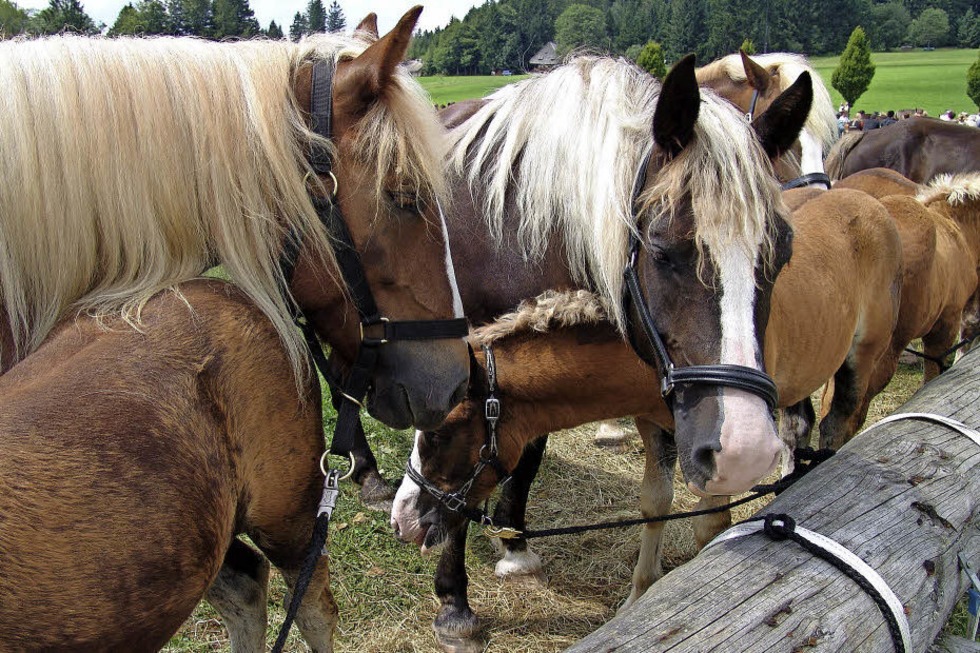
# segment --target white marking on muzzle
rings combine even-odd
[[[720,436],[721,451],[714,454],[715,476],[706,483],[706,490],[711,494],[737,494],[745,491],[772,471],[777,463],[782,449],[771,414],[765,401],[756,394],[725,386],[722,390],[722,422]],[[721,363],[739,365],[760,370],[762,357],[759,349],[754,314],[756,294],[755,271],[758,254],[750,258],[742,249],[733,247],[715,257],[722,290],[721,303]]]
[[[447,274],[450,283],[453,300],[454,317],[459,318],[464,317],[464,312],[460,294],[457,283],[451,253],[450,240],[446,221],[441,204],[437,200],[436,203],[440,218],[445,247],[445,258]]]
[[[390,523],[398,532],[401,538],[406,541],[413,541],[421,534],[420,515],[417,509],[417,500],[422,490],[413,480],[406,475],[396,493],[393,503]],[[417,430],[415,436],[415,442],[410,459],[411,463],[415,469],[421,469],[421,462],[418,450],[418,443],[422,432]]]

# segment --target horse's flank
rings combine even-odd
[[[318,58],[336,62],[356,57],[368,44],[360,39],[329,34],[295,43],[268,41],[213,43],[191,39],[84,39],[70,36],[0,43],[0,83],[3,87],[0,172],[0,294],[15,348],[14,363],[36,349],[59,319],[72,310],[104,318],[118,315],[138,327],[142,307],[150,297],[219,263],[276,327],[297,373],[306,367],[301,340],[294,330],[278,259],[285,235],[294,230],[327,271],[335,270],[328,239],[308,195],[311,169],[306,159],[313,143],[332,147],[309,130],[292,89],[302,64]],[[378,189],[389,171],[416,178],[424,192],[442,193],[441,152],[424,149],[438,139],[416,137],[439,129],[425,100],[401,72],[405,78],[362,121],[354,141],[366,160],[379,160]]]
[[[653,147],[651,126],[660,88],[654,79],[639,68],[611,59],[581,57],[545,76],[506,87],[491,95],[473,117],[451,132],[453,173],[466,178],[474,195],[481,198],[491,234],[501,238],[509,202],[515,202],[520,222],[516,230],[526,259],[541,257],[557,231],[564,238],[568,263],[576,282],[592,286],[609,301],[613,321],[622,327],[622,271],[626,262],[629,232],[636,227],[631,198],[641,160]],[[753,258],[766,238],[769,215],[767,208],[780,203],[770,164],[751,130],[726,130],[735,109],[710,91],[704,89],[693,142],[663,168],[641,197],[640,210],[654,210],[656,217],[669,217],[673,209],[689,198],[700,221],[696,226],[696,242],[703,255],[734,244]],[[580,138],[583,133],[602,134],[602,138]],[[548,107],[548,120],[541,121],[542,107]]]

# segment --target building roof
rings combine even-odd
[[[529,60],[529,64],[535,66],[551,66],[558,65],[560,62],[556,49],[556,44],[553,42],[548,42]]]

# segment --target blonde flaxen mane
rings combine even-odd
[[[609,303],[611,319],[622,328],[622,272],[626,262],[629,232],[635,227],[631,204],[633,186],[642,158],[653,147],[652,126],[654,110],[660,94],[659,82],[626,60],[582,56],[544,76],[532,78],[497,91],[473,117],[451,133],[453,173],[467,179],[476,196],[482,198],[491,234],[501,239],[507,201],[515,200],[519,218],[518,239],[528,260],[541,256],[555,233],[561,233],[566,243],[566,258],[575,280],[593,287]],[[767,231],[771,208],[783,206],[770,164],[749,125],[734,108],[711,91],[703,89],[701,107],[692,143],[662,169],[655,183],[643,193],[641,210],[655,211],[655,218],[667,219],[689,192],[695,209],[696,239],[700,252],[712,254],[735,246],[751,258],[769,251]]]
[[[945,201],[953,206],[980,199],[980,173],[960,173],[958,174],[941,174],[932,179],[924,189],[917,195],[916,199],[923,204],[927,204],[937,201]]]
[[[116,314],[138,327],[141,308],[154,295],[218,263],[274,323],[299,374],[307,361],[291,320],[291,310],[279,289],[284,281],[277,263],[285,234],[294,229],[303,235],[305,245],[338,283],[329,242],[309,198],[307,153],[317,137],[307,127],[293,93],[294,76],[301,63],[319,58],[334,62],[355,57],[368,46],[366,40],[331,34],[307,39],[298,44],[281,41],[208,42],[194,39],[92,39],[69,36],[0,42],[0,114],[0,298],[16,343],[15,361],[36,349],[57,321],[75,311],[105,318]],[[439,129],[427,97],[405,72],[400,72],[395,87],[366,115],[353,142],[365,159],[377,165],[378,192],[384,177],[394,171],[420,188],[442,194],[442,152],[433,148]]]

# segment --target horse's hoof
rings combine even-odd
[[[443,605],[433,624],[433,629],[440,648],[448,653],[482,653],[485,649],[485,643],[480,635],[481,628],[478,617],[469,609],[459,609]]]
[[[627,446],[632,433],[625,429],[614,421],[605,421],[600,423],[594,438],[594,444],[599,447],[614,449],[621,449]]]
[[[535,553],[529,550],[519,551],[509,551],[505,550],[503,558],[496,563],[495,570],[495,575],[503,579],[517,579],[537,581],[543,585],[547,585],[547,578],[543,571],[543,564],[541,558]]]
[[[390,486],[379,474],[371,472],[365,475],[362,480],[360,494],[362,503],[367,507],[374,510],[378,510],[390,513],[395,495],[395,489]]]

